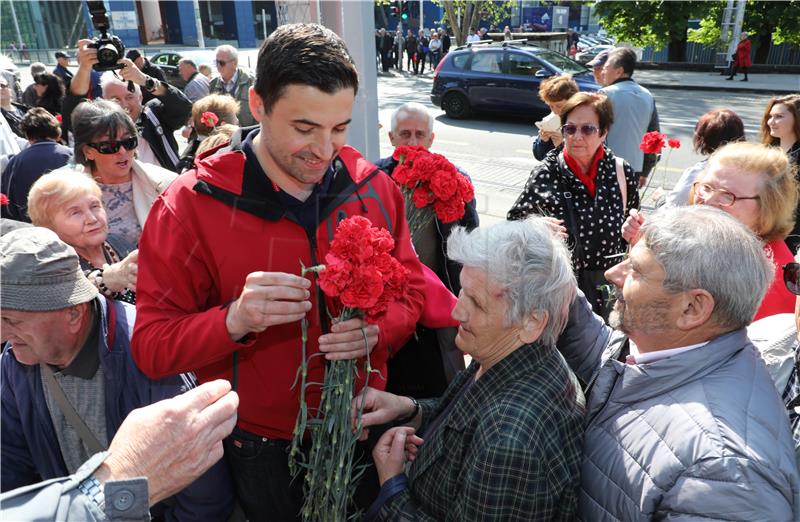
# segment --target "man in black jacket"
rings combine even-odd
[[[421,398],[433,397],[441,394],[458,371],[464,369],[463,353],[458,350],[454,344],[455,330],[446,328],[435,330],[418,325],[416,334],[389,362],[389,377],[386,390],[396,393]],[[420,260],[433,271],[453,294],[458,295],[461,288],[460,279],[461,265],[447,257],[447,239],[454,226],[462,226],[470,230],[479,226],[479,218],[476,208],[476,203],[474,199],[465,205],[465,214],[459,221],[446,224],[435,218],[428,227],[419,231],[413,242]],[[392,115],[389,137],[393,146],[422,146],[429,150],[434,140],[432,116],[422,104],[410,102],[399,106]],[[391,155],[374,163],[379,168],[391,176],[398,163]]]
[[[417,52],[418,41],[412,30],[408,28],[405,44],[405,48],[407,56],[407,69],[410,73],[412,70],[412,64],[414,67],[416,63],[415,56]]]
[[[166,78],[162,70],[157,66],[151,63],[142,53],[139,49],[130,49],[126,54],[126,58],[132,61],[136,66],[140,70],[145,74],[153,78],[162,82],[166,82]],[[145,91],[143,94],[143,102],[145,104],[154,98],[150,93]]]
[[[137,152],[141,161],[156,164],[178,173],[179,157],[177,146],[173,133],[184,125],[191,115],[192,104],[181,91],[170,85],[145,74],[130,60],[125,58],[118,61],[125,66],[119,73],[122,81],[111,72],[104,73],[101,81],[104,98],[117,102],[129,115],[136,124],[141,136]],[[78,56],[79,68],[73,79],[70,91],[63,102],[63,113],[69,115],[76,106],[85,99],[89,86],[92,67],[97,61],[97,50],[89,47],[91,40],[80,40],[78,44]],[[143,105],[142,100],[142,91],[148,91],[154,98]],[[128,91],[128,82],[133,82],[134,92]]]

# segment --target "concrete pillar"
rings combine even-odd
[[[359,72],[359,89],[355,101],[351,123],[348,128],[348,143],[360,151],[363,156],[372,162],[380,158],[379,141],[379,130],[377,78],[374,31],[364,29],[374,27],[374,2],[356,2],[344,1],[338,2],[341,6],[341,29],[336,32],[343,38]]]

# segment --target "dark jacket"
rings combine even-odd
[[[9,198],[9,204],[1,207],[2,217],[13,219],[20,221],[30,222],[27,212],[27,204],[28,194],[32,185],[43,175],[65,165],[72,157],[73,153],[71,149],[67,147],[50,140],[45,140],[34,143],[11,158],[2,174],[2,183],[0,183],[0,191]]]
[[[445,32],[443,37],[442,38],[442,53],[444,54],[448,53],[451,46],[451,39],[450,35],[446,32]]]
[[[585,414],[584,398],[577,380],[554,347],[536,343],[520,347],[493,366],[478,381],[474,380],[479,367],[476,361],[456,378],[441,398],[421,401],[423,424],[418,432],[425,441],[409,469],[408,478],[401,473],[385,482],[379,496],[367,514],[367,521],[574,521],[576,516]],[[437,428],[430,433],[431,424],[452,404],[452,408]]]
[[[20,129],[21,121],[25,114],[30,108],[30,106],[14,102],[10,102],[13,110],[8,111],[5,109],[0,109],[11,129],[17,136],[28,139]],[[34,99],[34,107],[36,101]]]
[[[147,141],[161,166],[177,173],[180,161],[177,145],[173,133],[185,125],[191,114],[192,104],[184,94],[174,86],[164,83],[167,91],[163,96],[156,97],[145,104],[136,124],[142,138]],[[63,111],[69,116],[77,105],[87,98],[68,93],[64,101]]]
[[[532,149],[533,155],[537,160],[542,161],[546,156],[549,152],[556,148],[552,140],[543,140],[540,135],[537,135],[534,140],[532,145]],[[559,146],[559,152],[563,144]]]
[[[65,92],[69,92],[70,83],[73,77],[73,73],[66,68],[59,64],[53,69],[52,73],[58,76],[62,79],[65,88]]]
[[[64,476],[68,474],[45,399],[39,366],[22,365],[14,358],[12,346],[4,352],[0,361],[2,380],[0,384],[0,397],[2,401],[2,490],[6,491],[42,480]],[[98,345],[105,379],[104,383],[107,435],[111,439],[129,413],[135,409],[186,391],[186,383],[179,375],[159,380],[150,380],[135,366],[130,349],[130,336],[135,318],[135,309],[127,304],[98,297],[96,302],[100,311],[99,319],[101,327]],[[221,460],[202,476],[175,497],[176,503],[167,516],[168,520],[226,520],[232,509],[232,485],[225,463]]]
[[[405,49],[408,55],[411,56],[417,52],[418,40],[416,36],[412,35],[412,36],[406,38]]]
[[[144,65],[141,71],[145,74],[153,78],[161,81],[166,83],[166,79],[164,74],[162,70],[157,66],[153,64],[146,58],[144,58]],[[143,97],[143,103],[146,103],[155,98],[152,94],[143,89],[142,91]]]

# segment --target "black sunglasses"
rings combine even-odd
[[[215,63],[220,67],[225,67],[227,63],[231,62],[230,61],[220,60],[215,60]]]
[[[792,293],[796,295],[800,295],[800,263],[792,262],[783,266],[783,277],[786,288]]]
[[[578,130],[585,136],[590,136],[594,134],[599,132],[599,128],[597,126],[590,124],[585,124],[579,127],[574,124],[569,123],[562,126],[561,130],[562,134],[571,136],[575,135]]]
[[[119,140],[98,142],[96,143],[88,143],[87,145],[95,149],[101,154],[113,154],[119,151],[120,147],[124,147],[127,151],[135,150],[138,145],[138,136],[132,136],[125,139]]]

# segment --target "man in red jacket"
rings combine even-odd
[[[249,520],[294,520],[302,504],[302,480],[290,481],[286,452],[298,412],[300,389],[293,385],[301,360],[300,319],[305,316],[309,321],[308,354],[324,353],[309,360],[308,382],[322,382],[326,360],[364,357],[366,340],[373,366],[382,372],[370,377],[370,386],[385,386],[386,359],[408,340],[423,309],[423,271],[411,245],[401,193],[391,180],[344,143],[358,84],[357,72],[343,41],[331,31],[314,23],[281,26],[265,41],[259,54],[256,85],[250,91],[249,105],[260,126],[240,130],[225,148],[212,150],[196,159],[196,168],[179,177],[152,207],[140,243],[140,267],[137,284],[137,321],[133,338],[133,355],[143,372],[153,377],[193,370],[202,382],[220,378],[232,380],[240,396],[238,424],[225,446],[242,506]],[[395,240],[394,256],[412,272],[405,298],[393,304],[379,324],[368,324],[359,318],[331,325],[325,310],[323,295],[311,277],[299,277],[300,263],[309,266],[323,262],[338,222],[351,215],[361,215],[390,231]],[[319,404],[320,388],[312,387],[305,393],[310,412]]]

